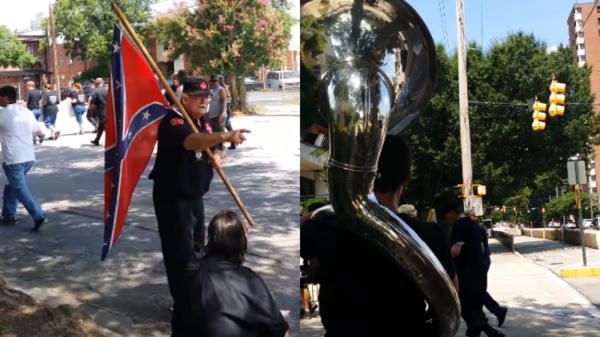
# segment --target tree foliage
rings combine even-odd
[[[28,54],[25,45],[4,26],[0,26],[0,67],[13,67],[22,68],[28,65],[32,65],[36,62],[36,58]]]
[[[487,196],[483,198],[487,204],[502,205],[506,200],[520,207],[541,206],[539,198],[548,196],[548,190],[556,185],[562,185],[567,173],[566,164],[568,158],[578,153],[591,153],[591,144],[598,144],[600,121],[590,106],[567,106],[563,116],[546,119],[546,130],[535,132],[531,129],[532,117],[523,104],[536,95],[541,102],[548,102],[550,78],[555,74],[556,80],[567,85],[566,102],[590,103],[595,100],[590,90],[589,76],[591,71],[589,67],[578,68],[574,61],[574,52],[570,47],[560,46],[556,52],[548,53],[544,42],[537,40],[534,36],[519,32],[498,40],[484,53],[475,49],[481,49],[473,43],[467,54],[469,101],[494,102],[508,102],[516,105],[482,105],[470,104],[470,126],[474,182],[487,185]],[[407,189],[407,195],[415,205],[429,207],[439,180],[437,200],[442,203],[452,199],[452,187],[462,181],[461,160],[458,119],[457,55],[449,56],[442,46],[437,45],[438,78],[434,95],[425,113],[404,135],[413,150],[414,162],[412,175],[413,180]]]
[[[575,194],[574,192],[569,192],[558,197],[554,198],[548,203],[546,205],[546,211],[545,218],[549,220],[553,219],[558,221],[560,219],[564,216],[568,218],[571,214],[578,218],[578,210],[576,209]],[[589,193],[580,192],[580,200],[584,218],[589,218],[590,197]],[[592,194],[592,199],[597,200],[597,196]]]
[[[64,46],[70,57],[94,58],[100,61],[110,59],[112,49],[113,31],[113,26],[118,20],[111,7],[111,2],[115,2],[121,10],[134,30],[142,40],[147,28],[148,23],[151,17],[151,6],[156,0],[100,0],[92,1],[70,0],[56,0],[54,7],[55,33],[56,37],[61,37],[64,41]],[[44,20],[41,25],[48,31],[48,21]]]
[[[227,1],[221,0],[199,0],[197,8],[193,11],[183,6],[176,7],[168,14],[161,16],[155,21],[153,31],[160,40],[169,42],[171,50],[170,59],[176,59],[182,55],[187,55],[194,72],[200,74],[218,74],[243,76],[246,71],[254,70],[261,66],[272,67],[279,65],[283,59],[288,48],[291,37],[291,27],[294,23],[293,18],[282,7],[270,6],[268,0]]]

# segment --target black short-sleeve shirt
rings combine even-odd
[[[453,226],[451,234],[451,245],[462,245],[460,254],[454,258],[456,269],[459,279],[459,284],[461,289],[477,285],[482,285],[482,278],[485,273],[485,265],[482,229],[475,221],[467,217],[460,218]]]
[[[306,260],[316,258],[321,268],[322,274],[319,302],[322,321],[328,336],[389,336],[406,331],[418,331],[420,337],[437,336],[432,324],[425,324],[426,320],[431,317],[431,313],[426,311],[425,296],[418,287],[393,260],[384,256],[370,244],[344,228],[335,215],[319,215],[304,224],[301,228],[301,257]],[[455,276],[448,240],[442,228],[435,224],[419,222],[404,215],[399,216],[410,226],[429,247],[440,261],[451,279]]]
[[[210,257],[199,260],[198,269],[188,271],[183,277],[182,290],[190,296],[185,296],[181,305],[191,314],[182,321],[186,322],[181,335],[183,337],[284,337],[289,328],[269,290],[261,277],[249,268],[237,265],[216,257]]]
[[[77,100],[76,103],[72,103],[73,106],[80,105],[85,105],[85,94],[83,93],[78,92],[74,90],[73,89],[70,93],[69,97],[72,99],[76,99]]]
[[[175,196],[190,199],[197,199],[202,197],[208,190],[214,174],[209,158],[204,150],[190,151],[186,150],[183,144],[186,138],[194,132],[180,113],[174,109],[169,109],[158,127],[158,148],[154,167],[149,178],[155,181],[155,186],[165,193]],[[203,133],[212,132],[204,116],[196,125],[198,131]],[[221,144],[210,150],[221,149]]]
[[[24,99],[27,103],[27,108],[31,110],[35,110],[40,108],[40,100],[42,97],[42,92],[36,89],[30,89],[32,90],[28,90],[26,94]]]
[[[108,89],[105,87],[99,87],[95,88],[91,98],[91,102],[94,106],[94,110],[95,114],[99,117],[106,117],[106,109],[108,97]]]
[[[54,91],[51,90],[44,93],[42,97],[42,103],[44,108],[43,112],[45,115],[52,114],[56,114],[58,111],[58,105],[60,101],[58,94]]]

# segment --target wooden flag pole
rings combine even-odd
[[[159,69],[137,36],[118,6],[113,1],[111,4],[112,8],[122,24],[134,41],[153,71],[158,77],[172,101],[175,102],[178,108],[187,122],[195,133],[199,133],[198,130],[181,103],[178,99]],[[253,221],[233,188],[221,168],[216,168],[216,170],[234,199],[240,209],[252,227],[254,225]],[[212,162],[215,159],[210,149],[206,149],[205,151]]]

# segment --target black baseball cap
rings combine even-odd
[[[202,78],[188,77],[183,83],[183,93],[192,96],[211,95],[209,87],[208,82]]]
[[[211,75],[210,80],[211,82],[216,81],[220,80],[219,79],[219,75]]]

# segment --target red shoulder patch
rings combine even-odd
[[[183,124],[183,119],[175,118],[171,120],[171,125],[174,126],[179,125],[183,125],[184,123]]]
[[[213,132],[211,127],[209,123],[205,123],[205,128],[207,132],[207,133],[212,134]]]

